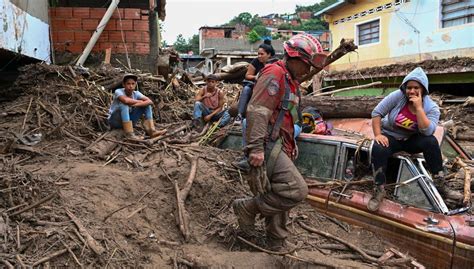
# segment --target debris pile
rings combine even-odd
[[[446,95],[440,98],[442,117],[445,122],[452,121],[447,127],[449,131],[453,138],[458,140],[474,142],[474,118],[466,116],[474,114],[474,97],[459,97]]]
[[[413,264],[413,259],[404,255],[391,255],[389,259],[378,259],[384,255],[383,250],[396,252],[372,233],[317,213],[308,205],[302,205],[292,212],[290,225],[293,236],[290,240],[298,243],[298,256],[286,253],[263,254],[263,220],[258,221],[258,230],[262,236],[250,241],[237,235],[236,221],[230,205],[233,199],[251,194],[241,174],[230,164],[240,153],[195,144],[206,133],[196,134],[188,130],[186,120],[192,108],[193,86],[171,77],[171,84],[158,77],[147,74],[140,74],[141,81],[140,90],[161,106],[160,120],[169,131],[167,135],[137,143],[127,142],[106,132],[105,122],[113,88],[119,83],[123,70],[104,67],[84,73],[67,67],[32,65],[24,68],[23,73],[12,89],[22,94],[16,99],[0,105],[4,113],[0,119],[1,132],[0,151],[0,243],[1,247],[0,256],[5,266],[104,267],[140,267],[144,266],[184,268],[199,267],[268,267],[321,265],[331,267],[362,267],[370,264],[399,266]],[[114,144],[99,154],[92,149],[104,143]],[[226,85],[228,96],[239,93],[235,85]]]
[[[474,71],[473,67],[474,65],[474,59],[467,57],[456,57],[458,56],[446,59],[441,59],[427,60],[419,62],[415,62],[399,64],[400,63],[395,64],[361,69],[357,68],[352,69],[349,71],[333,71],[325,75],[325,78],[329,78],[333,80],[345,80],[353,77],[372,78],[383,77],[404,76],[417,67],[422,67],[427,73],[452,73]]]

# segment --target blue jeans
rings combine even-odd
[[[196,101],[194,105],[193,118],[194,119],[200,119],[212,113],[213,111],[205,106],[202,102],[198,101]],[[212,116],[211,121],[213,122],[218,121],[222,116],[222,118],[219,124],[219,127],[222,127],[226,125],[230,122],[231,117],[227,110],[224,110]]]
[[[115,110],[110,116],[108,120],[109,124],[112,129],[118,129],[122,128],[122,122],[132,121],[134,126],[143,114],[146,119],[153,119],[153,114],[151,105],[144,107],[131,107],[122,103],[121,103],[118,109]]]
[[[247,144],[246,141],[245,132],[246,134],[246,119],[243,119],[242,122],[242,147],[245,148]],[[294,138],[296,139],[298,137],[302,130],[302,127],[296,124],[294,124]]]
[[[239,99],[238,106],[238,114],[243,115],[245,114],[248,103],[249,102],[253,92],[253,84],[252,84],[249,83],[244,86],[241,94]]]

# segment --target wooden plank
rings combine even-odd
[[[109,64],[110,64],[111,56],[112,48],[107,48],[105,51],[105,56],[104,63]]]

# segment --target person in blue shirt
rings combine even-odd
[[[152,107],[154,102],[137,90],[135,90],[137,85],[138,76],[131,74],[124,74],[122,81],[123,88],[116,89],[114,94],[112,103],[109,112],[108,120],[109,126],[113,129],[123,129],[127,138],[133,140],[139,140],[144,138],[138,137],[134,134],[133,127],[143,115],[145,119],[144,122],[145,131],[151,138],[159,136],[167,132],[164,130],[156,130],[154,124]]]
[[[377,211],[385,194],[384,184],[386,180],[385,176],[389,157],[398,152],[403,151],[410,153],[418,153],[423,152],[428,168],[432,175],[436,187],[441,193],[445,192],[444,170],[442,164],[442,157],[440,147],[437,140],[434,135],[440,116],[440,111],[438,105],[429,97],[428,78],[422,68],[417,67],[404,78],[399,90],[393,92],[388,95],[376,106],[372,112],[372,125],[374,136],[374,144],[372,148],[372,163],[374,171],[375,183],[376,187],[374,196],[369,201],[367,207],[370,211]]]

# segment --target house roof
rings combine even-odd
[[[314,16],[319,16],[323,14],[330,13],[330,12],[335,10],[341,7],[350,3],[354,3],[354,1],[352,0],[338,0],[337,2],[315,13]]]
[[[277,17],[280,15],[276,13],[272,13],[264,16],[259,17],[261,18],[272,19]]]

